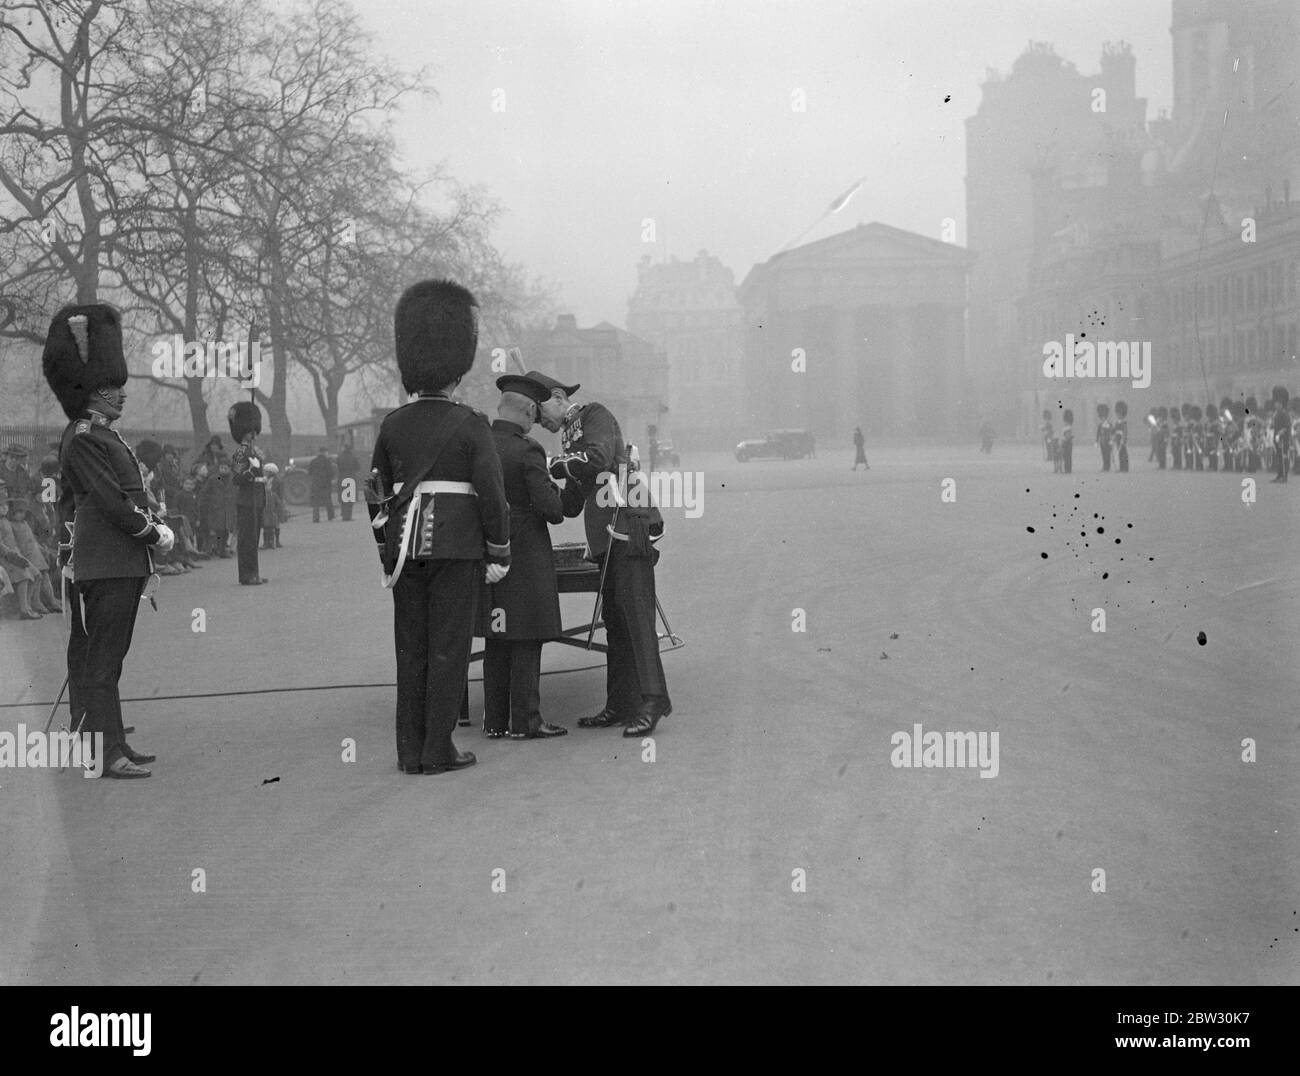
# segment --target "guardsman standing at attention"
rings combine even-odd
[[[1118,401],[1115,405],[1115,420],[1113,424],[1112,441],[1117,460],[1117,470],[1122,473],[1129,471],[1129,457],[1127,445],[1128,435],[1127,404],[1123,401]]]
[[[234,482],[237,523],[238,578],[241,585],[260,585],[268,581],[260,576],[258,548],[266,502],[266,479],[263,471],[264,453],[253,443],[262,426],[260,409],[249,400],[234,403],[228,413],[228,423],[236,445],[232,461],[232,478]]]
[[[103,735],[102,775],[117,778],[147,778],[152,772],[141,765],[155,761],[152,756],[134,752],[125,740],[118,684],[144,587],[153,570],[151,548],[165,554],[175,543],[172,531],[149,513],[139,460],[111,424],[122,415],[128,374],[118,312],[108,305],[67,306],[52,319],[42,358],[44,375],[70,420],[60,444],[61,488],[58,516],[65,579],[69,577],[70,633],[67,656],[72,730]]]
[[[485,711],[484,730],[488,738],[536,739],[563,736],[569,730],[541,719],[539,684],[543,643],[562,634],[555,564],[548,525],[564,522],[560,491],[549,476],[544,448],[527,434],[538,417],[540,404],[549,398],[550,388],[526,376],[506,374],[495,382],[502,394],[492,432],[502,469],[506,496],[510,506],[511,568],[508,577],[494,585],[485,585],[479,607],[481,636],[485,639],[483,673]]]
[[[1170,445],[1173,470],[1183,470],[1183,427],[1180,406],[1176,405],[1170,409]]]
[[[1100,447],[1102,459],[1102,471],[1109,471],[1111,464],[1113,427],[1109,417],[1109,408],[1107,404],[1099,403],[1096,407],[1098,422],[1096,433],[1096,441]]]
[[[568,399],[580,386],[566,386],[544,375],[530,372],[527,376],[549,388],[550,396],[541,407],[543,427],[561,432],[562,452],[550,462],[551,476],[567,481],[561,496],[566,517],[583,516],[590,556],[603,565],[602,608],[608,643],[606,704],[600,713],[578,720],[581,728],[603,728],[623,724],[625,737],[647,736],[672,709],[658,646],[654,568],[660,555],[653,544],[662,536],[663,524],[658,509],[648,504],[648,496],[631,496],[621,488],[633,477],[639,495],[643,489],[640,472],[630,476],[628,453],[618,422],[609,410],[597,402],[577,406]]]
[[[484,578],[492,585],[505,578],[510,564],[510,514],[503,487],[501,466],[486,416],[452,400],[451,394],[472,366],[478,342],[477,302],[468,290],[449,280],[426,280],[409,287],[398,301],[395,313],[396,356],[404,390],[417,397],[382,420],[365,491],[386,582],[393,592],[397,678],[396,741],[399,767],[407,774],[440,774],[474,765],[475,755],[457,750],[452,740],[465,692],[479,589]]]
[[[1063,473],[1072,473],[1072,454],[1074,438],[1073,427],[1073,410],[1065,409],[1063,413],[1063,427],[1060,441],[1061,445],[1060,449]]]

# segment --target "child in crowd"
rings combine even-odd
[[[230,530],[228,515],[230,508],[228,502],[233,492],[230,462],[224,456],[218,460],[217,473],[210,474],[204,483],[200,496],[200,509],[209,539],[208,552],[223,559],[232,555],[227,548]]]
[[[8,519],[9,504],[7,487],[0,485],[0,565],[4,568],[10,582],[17,603],[18,617],[24,620],[36,620],[41,618],[44,607],[38,612],[40,569],[19,549],[12,526]]]
[[[279,467],[273,463],[268,463],[264,466],[266,501],[263,518],[263,542],[262,549],[274,549],[280,547],[280,526],[282,521],[283,503],[282,481],[279,476]]]

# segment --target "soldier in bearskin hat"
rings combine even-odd
[[[254,443],[262,428],[261,412],[255,403],[240,400],[228,410],[228,424],[236,446],[231,464],[235,494],[238,578],[241,585],[261,585],[268,581],[259,574],[258,547],[266,501],[264,466],[265,458],[261,449]]]
[[[1247,452],[1246,461],[1246,471],[1251,474],[1255,473],[1260,469],[1261,461],[1260,457],[1261,425],[1257,399],[1253,396],[1248,396],[1244,404],[1245,417],[1245,435]]]
[[[1072,473],[1072,455],[1074,435],[1073,430],[1073,421],[1074,415],[1072,409],[1065,409],[1063,413],[1063,427],[1060,441],[1061,469],[1063,473]]]
[[[1207,471],[1217,472],[1218,468],[1219,447],[1221,438],[1221,425],[1218,409],[1211,403],[1207,403],[1204,414],[1203,431],[1203,445]]]
[[[1159,469],[1166,469],[1168,461],[1167,453],[1170,431],[1167,407],[1161,406],[1155,410],[1154,415],[1156,421],[1152,438],[1152,446]]]
[[[417,398],[387,415],[376,438],[366,495],[386,583],[393,591],[397,682],[396,739],[399,767],[407,774],[442,774],[475,764],[475,755],[457,750],[452,739],[465,693],[478,594],[482,579],[493,585],[505,578],[510,564],[510,510],[505,496],[501,465],[486,416],[451,399],[452,392],[472,366],[478,342],[477,301],[467,289],[449,280],[427,280],[411,286],[399,299],[395,313],[396,358],[404,389]]]
[[[52,320],[41,359],[45,377],[69,419],[60,446],[62,488],[58,512],[62,567],[68,586],[71,628],[67,654],[69,697],[74,729],[103,736],[103,776],[140,779],[152,775],[143,765],[155,759],[135,751],[126,743],[118,684],[145,584],[153,570],[151,550],[167,553],[175,542],[173,532],[149,511],[138,459],[112,426],[123,412],[127,374],[118,311],[105,304],[64,307]]]
[[[1205,469],[1203,412],[1199,405],[1189,405],[1189,420],[1190,448],[1195,471],[1200,472]]]
[[[1272,392],[1273,405],[1272,438],[1276,460],[1276,475],[1271,481],[1284,484],[1288,480],[1289,458],[1291,443],[1291,418],[1288,406],[1290,397],[1287,388],[1277,385]]]
[[[1115,420],[1113,425],[1112,442],[1117,458],[1117,467],[1119,472],[1124,473],[1129,471],[1129,457],[1127,445],[1128,434],[1127,405],[1125,401],[1117,401],[1115,405]]]
[[[1181,407],[1175,404],[1170,410],[1170,444],[1173,470],[1183,470],[1183,446],[1184,430]]]
[[[1101,450],[1102,462],[1102,471],[1109,471],[1111,466],[1113,426],[1109,417],[1109,406],[1104,403],[1100,403],[1095,406],[1098,420],[1095,439]]]

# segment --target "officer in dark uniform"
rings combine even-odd
[[[643,476],[628,472],[628,455],[618,422],[609,410],[599,403],[574,404],[568,399],[580,386],[566,386],[540,373],[526,375],[550,389],[550,397],[541,406],[543,426],[561,432],[562,452],[550,462],[551,476],[567,481],[561,496],[566,518],[583,514],[589,552],[603,567],[602,608],[608,643],[606,705],[600,713],[579,720],[579,727],[600,728],[623,724],[625,737],[648,735],[672,709],[658,647],[654,571],[659,555],[654,543],[662,536],[663,524],[659,512],[622,488],[629,480],[632,489]],[[628,507],[615,507],[623,499]]]
[[[241,401],[234,404],[228,412],[228,423],[236,445],[232,461],[232,478],[234,482],[237,523],[238,578],[241,585],[260,585],[268,581],[260,576],[258,549],[266,500],[263,451],[253,443],[262,426],[260,409],[250,401]]]
[[[548,524],[562,524],[564,517],[559,490],[549,477],[544,448],[526,434],[537,419],[540,404],[549,398],[549,387],[522,375],[507,375],[496,380],[502,395],[492,433],[502,467],[506,497],[510,506],[511,569],[504,581],[485,587],[480,603],[480,635],[485,638],[484,672],[485,732],[488,738],[528,739],[563,736],[569,730],[541,719],[539,683],[543,641],[561,636],[562,628],[554,560]]]
[[[1061,448],[1060,448],[1063,473],[1072,473],[1072,454],[1074,441],[1073,424],[1074,415],[1072,409],[1064,409],[1063,414],[1063,427],[1061,437]]]
[[[458,751],[451,740],[465,691],[480,582],[500,583],[510,564],[509,516],[500,463],[486,416],[451,400],[450,394],[473,365],[478,339],[477,303],[470,292],[452,281],[434,280],[414,284],[401,297],[394,312],[397,361],[404,389],[419,398],[390,413],[383,421],[375,445],[366,494],[386,579],[393,592],[397,679],[396,736],[399,767],[407,774],[438,774],[467,767],[477,761],[472,753]]]
[[[58,509],[63,573],[71,578],[69,593],[71,627],[67,655],[70,705],[75,729],[103,736],[103,775],[118,778],[146,778],[152,773],[141,765],[155,758],[133,751],[125,740],[118,684],[145,584],[153,570],[151,548],[166,553],[175,542],[171,530],[149,513],[138,459],[111,425],[122,414],[127,376],[118,312],[112,307],[100,304],[64,307],[51,322],[42,358],[44,375],[71,421],[62,436],[60,451],[62,490]]]

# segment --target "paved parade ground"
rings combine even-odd
[[[477,727],[456,737],[480,762],[465,772],[415,778],[397,773],[391,686],[394,675],[391,611],[367,525],[294,520],[283,528],[284,549],[261,556],[268,587],[239,588],[234,560],[161,581],[158,614],[143,606],[122,683],[124,697],[198,696],[126,704],[134,747],[160,756],[149,781],[84,780],[74,773],[0,769],[0,981],[12,983],[468,983],[735,982],[1243,984],[1300,982],[1299,706],[1300,481],[1277,487],[1258,474],[1258,503],[1243,504],[1240,475],[1156,471],[1135,445],[1132,474],[1101,474],[1095,452],[1077,451],[1074,476],[1054,475],[1036,448],[998,445],[990,458],[970,449],[870,450],[871,471],[850,473],[851,448],[803,461],[736,462],[721,454],[681,460],[704,473],[706,495],[698,519],[669,508],[658,581],[664,608],[686,647],[664,657],[675,712],[656,729],[652,753],[613,730],[578,730],[575,720],[602,705],[604,676],[586,652],[551,646],[543,656],[542,715],[571,729],[557,741],[486,741]],[[62,679],[62,623],[0,623],[1,702],[52,700]],[[891,737],[928,731],[997,734],[997,768],[901,767]],[[49,706],[0,710],[0,730],[43,724]],[[589,616],[592,595],[563,597],[566,624]]]

